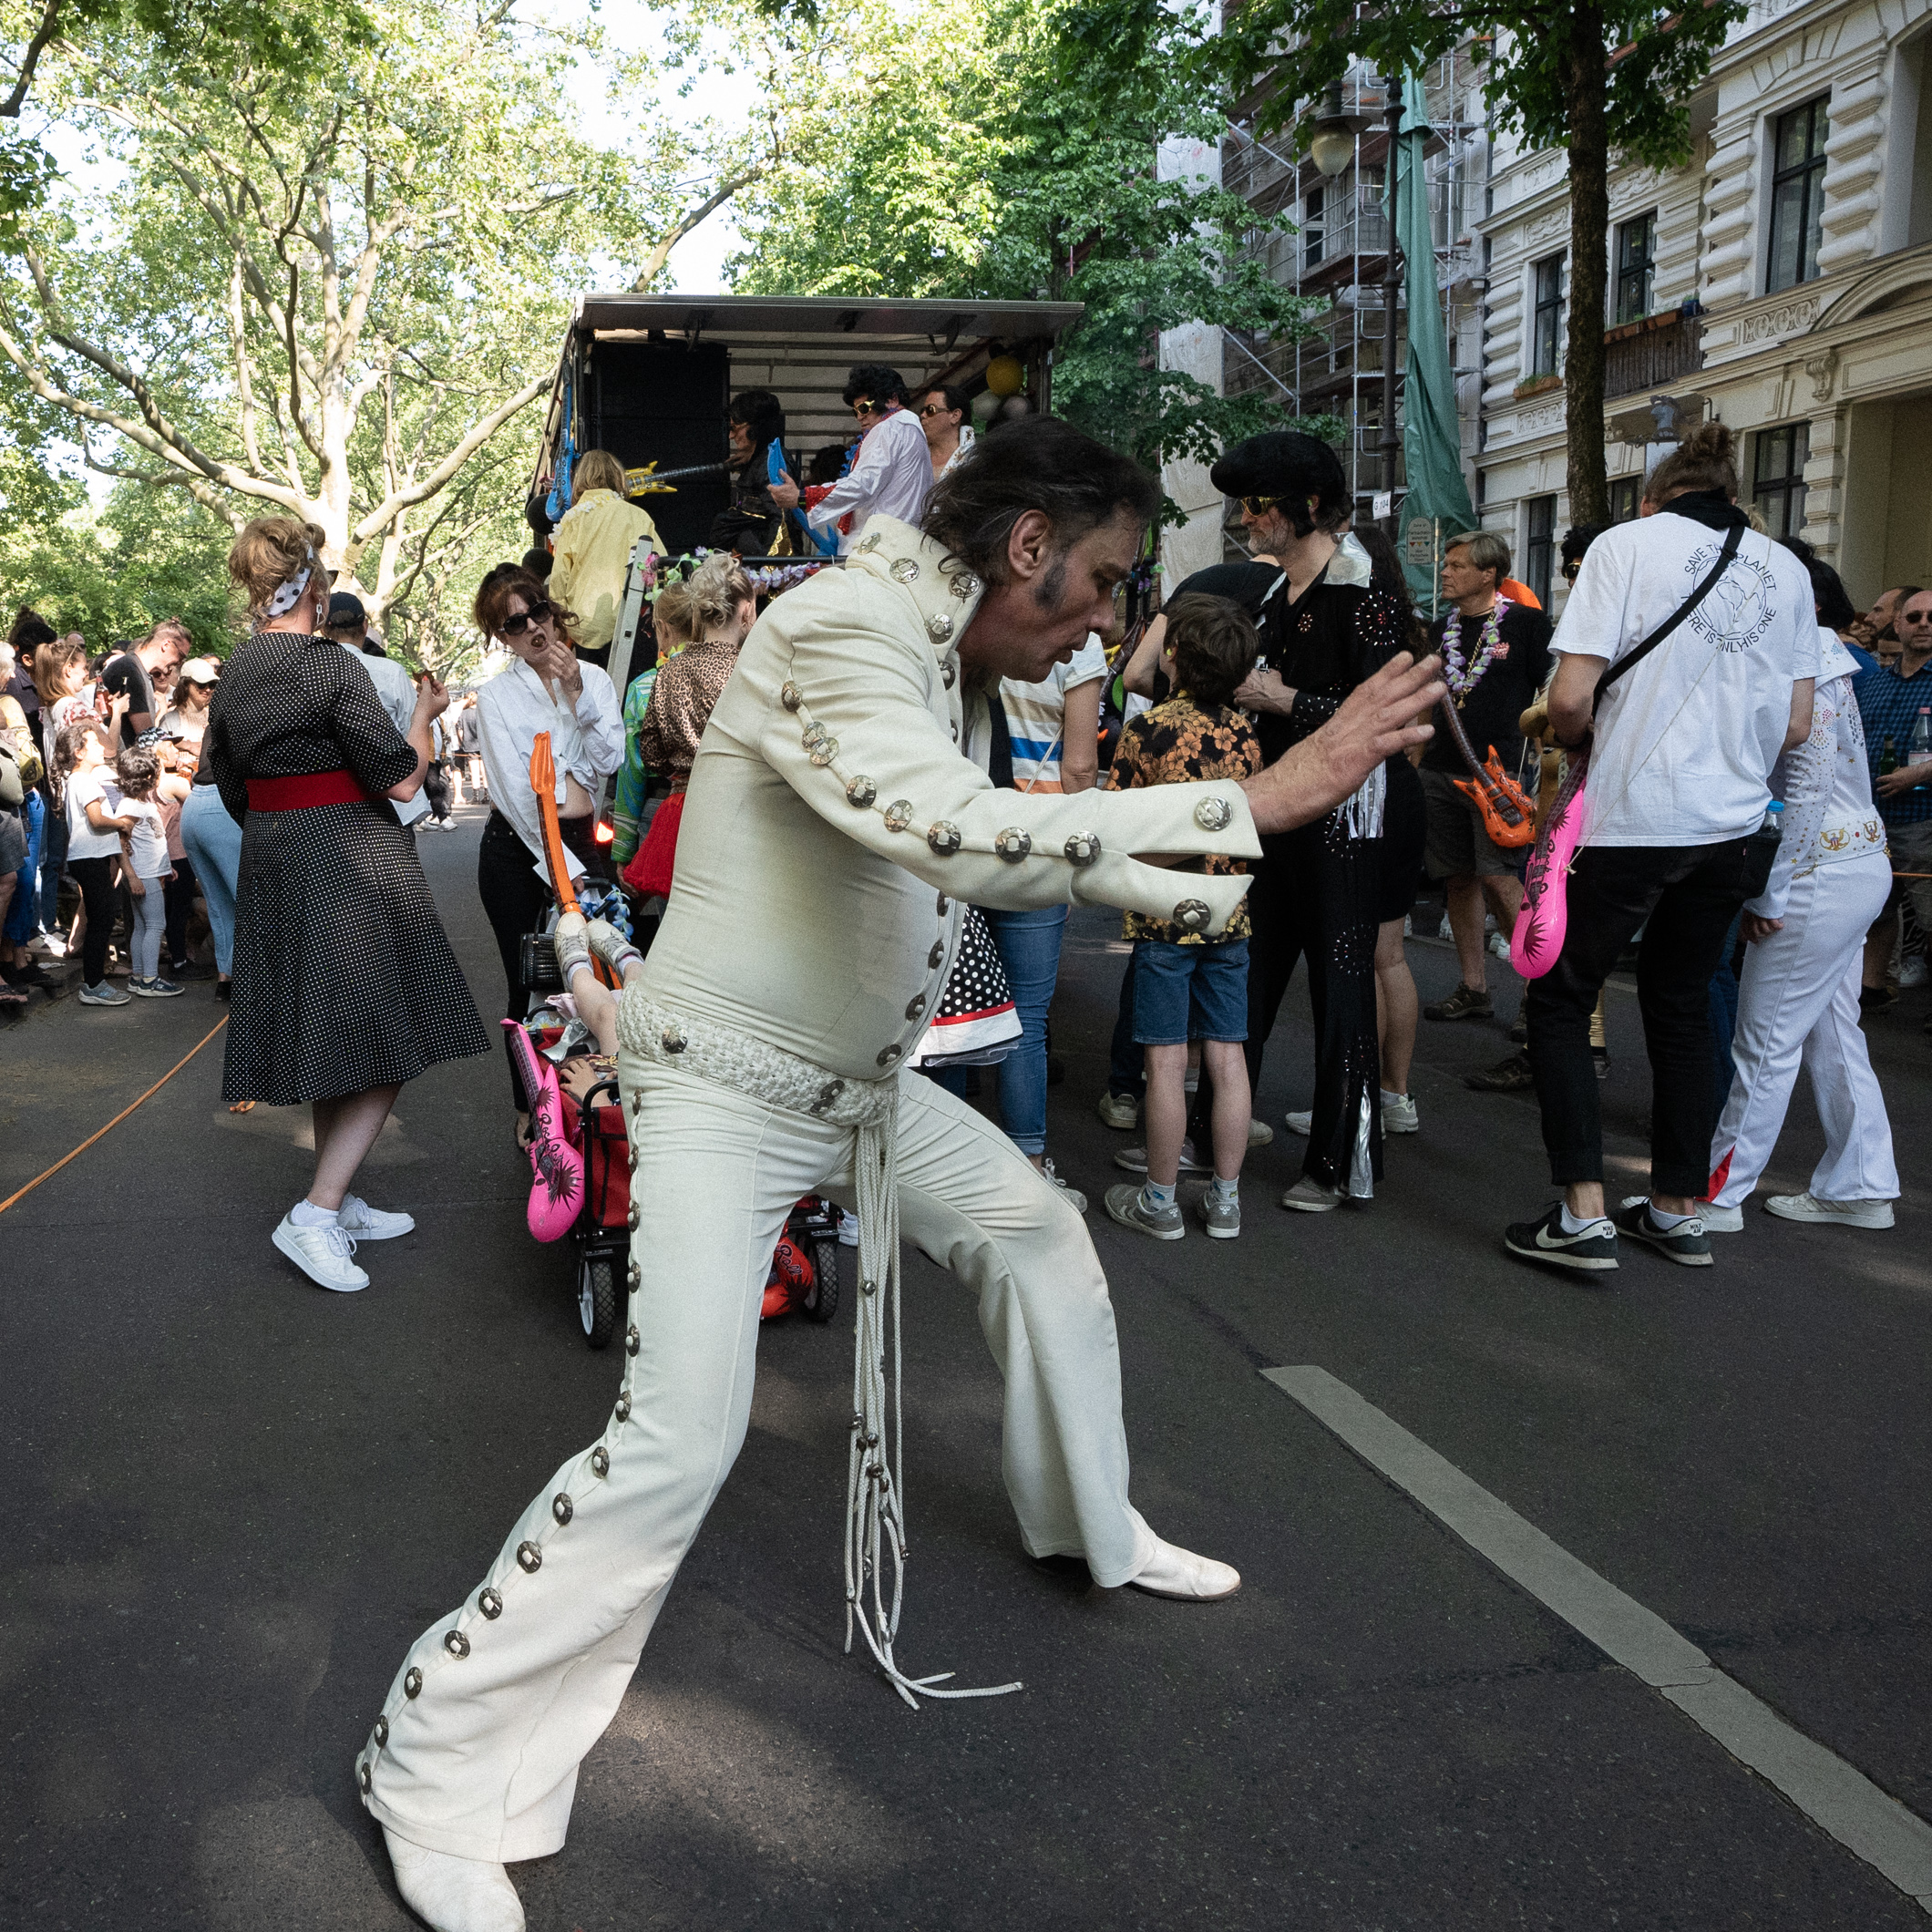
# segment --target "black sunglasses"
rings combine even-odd
[[[500,627],[501,634],[508,639],[520,637],[529,629],[549,620],[555,614],[556,606],[548,600],[540,600],[521,612],[505,617]]]

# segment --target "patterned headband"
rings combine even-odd
[[[307,563],[298,574],[280,586],[267,604],[267,613],[272,616],[281,615],[293,607],[310,581],[315,561],[313,550],[307,550]]]

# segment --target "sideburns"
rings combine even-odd
[[[1066,553],[1063,550],[1056,555],[1032,593],[1038,608],[1049,611],[1057,610],[1064,597],[1067,567]]]

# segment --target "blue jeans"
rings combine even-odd
[[[28,853],[17,872],[15,888],[9,904],[4,928],[4,939],[18,947],[31,940],[38,925],[37,883],[43,849],[46,803],[37,790],[28,789],[21,811],[28,839]]]
[[[1009,983],[1023,1032],[1015,1050],[998,1064],[1002,1123],[1009,1137],[1022,1152],[1033,1157],[1044,1154],[1047,1073],[1045,1041],[1047,1017],[1055,987],[1067,907],[1020,911],[982,910]],[[964,1071],[953,1070],[936,1076],[951,1091],[959,1093],[964,1085]]]
[[[59,931],[59,888],[67,856],[69,834],[65,810],[47,808],[43,829],[41,859],[38,889],[38,910],[41,928],[51,933]]]
[[[197,785],[183,804],[180,821],[182,842],[192,864],[207,909],[219,972],[225,977],[231,972],[235,927],[237,891],[242,833],[212,785]]]

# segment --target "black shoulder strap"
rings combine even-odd
[[[1681,605],[1623,659],[1607,668],[1598,681],[1593,695],[1592,714],[1608,686],[1634,667],[1640,660],[1662,642],[1690,615],[1711,591],[1738,552],[1745,525],[1741,523],[1730,529],[1715,563]]]

